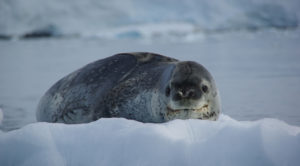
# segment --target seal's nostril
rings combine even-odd
[[[173,100],[177,101],[182,99],[184,97],[182,92],[180,91],[178,91],[171,96],[173,96]]]
[[[184,97],[184,93],[182,91],[178,91],[177,94],[178,95],[182,97]]]
[[[190,89],[187,93],[187,95],[185,95],[189,98],[191,98],[195,96],[195,90],[194,89]]]
[[[184,97],[182,92],[180,91],[179,90],[176,94],[177,99],[182,99],[180,98]]]

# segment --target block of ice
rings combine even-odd
[[[87,124],[70,125],[62,124],[38,123],[28,125],[18,130],[5,133],[0,132],[0,165],[232,165],[298,165],[300,161],[300,127],[291,126],[281,121],[273,119],[264,119],[256,121],[237,121],[223,114],[218,121],[188,120],[175,120],[167,123],[159,124],[142,123],[134,121],[119,118],[103,119]]]

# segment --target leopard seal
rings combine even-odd
[[[201,65],[192,61],[180,61],[176,59],[157,54],[144,52],[135,52],[133,53],[120,53],[91,63],[77,70],[66,76],[53,85],[44,95],[39,102],[36,113],[37,121],[65,123],[69,124],[90,122],[101,118],[120,117],[136,120],[142,122],[160,123],[169,121],[175,119],[201,119],[216,120],[220,112],[220,107],[219,94],[214,80],[210,73]]]

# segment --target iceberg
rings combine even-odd
[[[8,132],[0,132],[0,165],[116,165],[224,165],[252,165],[299,165],[300,160],[299,156],[300,152],[300,127],[292,126],[287,124],[282,121],[274,119],[263,119],[256,121],[238,121],[233,119],[226,115],[222,115],[218,121],[192,120],[176,120],[161,124],[141,123],[136,121],[119,118],[115,118],[101,119],[97,121],[86,124],[68,125],[64,124],[38,123],[34,123],[26,126],[20,129]]]

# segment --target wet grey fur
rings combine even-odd
[[[132,119],[143,122],[152,122],[156,123],[168,121],[167,115],[167,101],[168,97],[165,94],[166,89],[170,82],[173,73],[179,61],[175,59],[152,53],[122,53],[91,63],[61,79],[47,91],[40,101],[37,109],[36,116],[38,121],[70,123],[84,123],[94,121],[103,117],[123,117],[128,119]],[[219,110],[217,110],[214,116],[218,116]]]

